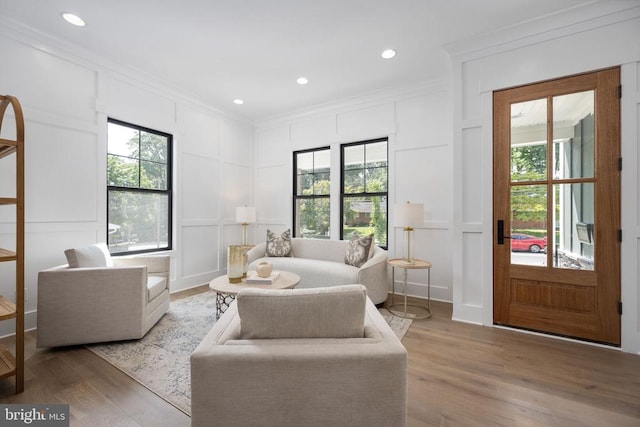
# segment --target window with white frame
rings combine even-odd
[[[171,172],[172,146],[172,135],[113,119],[108,119],[107,180],[107,242],[111,254],[137,253],[172,249],[171,229],[172,219],[172,176]]]

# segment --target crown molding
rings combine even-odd
[[[305,120],[311,117],[315,117],[332,114],[338,114],[359,109],[371,107],[385,103],[414,98],[425,94],[449,90],[450,84],[449,80],[445,79],[438,79],[440,80],[416,82],[412,84],[407,84],[395,87],[391,87],[348,97],[292,111],[274,116],[256,120],[255,125],[256,129],[263,129],[276,127],[282,125]]]
[[[121,81],[127,82],[146,89],[161,96],[170,98],[175,101],[189,103],[222,118],[244,123],[253,126],[253,121],[243,116],[216,107],[170,83],[163,80],[157,76],[138,69],[109,61],[90,51],[18,22],[4,16],[0,15],[0,35],[14,41],[29,47],[62,59],[99,73],[112,76]]]
[[[515,49],[528,45],[534,44],[630,20],[640,17],[640,5],[637,0],[623,0],[611,1],[593,0],[593,1],[538,18],[523,22],[480,35],[446,44],[443,47],[454,61],[462,62],[487,56],[497,53]]]

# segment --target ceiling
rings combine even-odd
[[[585,4],[595,2],[588,0],[232,0],[0,0],[0,21],[19,26],[24,25],[55,39],[56,46],[63,46],[73,53],[159,82],[220,110],[252,120],[262,119],[355,96],[398,87],[409,87],[448,78],[449,61],[443,45]],[[82,28],[71,26],[61,18],[61,12],[72,12],[82,17],[88,24]],[[395,59],[382,59],[379,54],[386,48],[397,49]],[[307,85],[298,85],[295,80],[303,75],[310,81]],[[241,98],[245,104],[237,105],[231,101]]]

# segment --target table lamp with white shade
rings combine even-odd
[[[247,245],[247,228],[250,223],[256,223],[256,207],[240,206],[242,207],[236,207],[236,222],[240,223],[243,227],[242,242],[243,245]]]
[[[402,227],[405,233],[405,245],[403,251],[403,262],[407,264],[414,264],[415,261],[411,254],[412,244],[411,239],[414,228],[422,226],[424,222],[424,205],[420,203],[411,203],[408,201],[405,203],[399,203],[395,205],[394,216],[394,223],[396,227]]]

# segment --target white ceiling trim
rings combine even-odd
[[[338,114],[374,106],[390,102],[396,102],[401,100],[414,98],[425,94],[443,91],[449,91],[449,81],[442,79],[440,80],[411,84],[390,88],[380,90],[358,95],[293,111],[288,113],[255,121],[255,127],[261,129],[275,127],[282,124],[289,124],[305,120],[313,116],[320,116],[330,114]]]
[[[169,82],[164,81],[159,77],[131,67],[127,67],[105,59],[76,45],[72,44],[0,15],[0,35],[29,47],[65,60],[96,72],[100,76],[110,76],[124,82],[146,89],[153,93],[175,101],[191,104],[220,117],[252,125],[253,121],[241,115],[220,109],[195,96],[186,93],[182,90]],[[101,109],[102,102],[99,97],[96,101],[96,109]]]
[[[640,6],[637,0],[621,0],[605,2],[595,0],[590,3],[578,6],[536,19],[499,29],[493,32],[449,43],[442,46],[454,60],[463,62],[526,46],[609,25],[637,18],[640,14]]]

